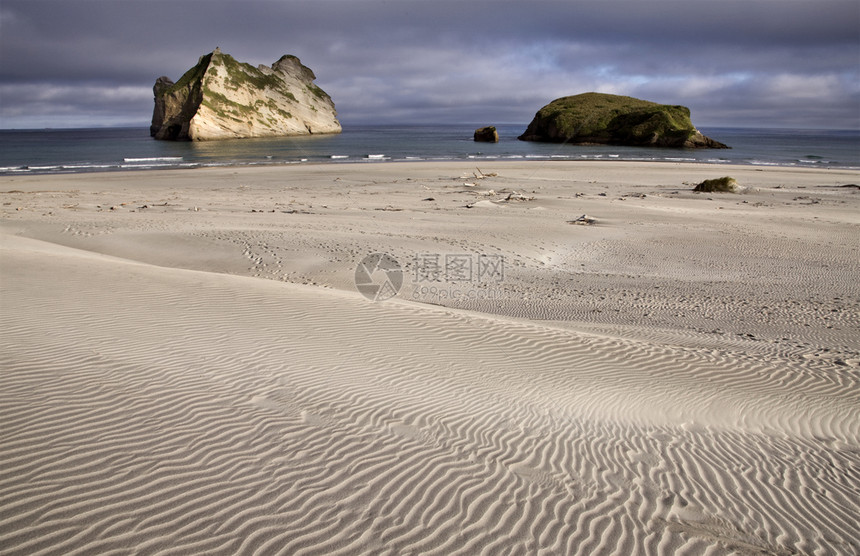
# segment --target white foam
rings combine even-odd
[[[145,157],[135,158],[127,157],[122,160],[127,163],[133,163],[156,162],[175,162],[182,161],[184,157]]]

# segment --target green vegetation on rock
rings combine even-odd
[[[740,187],[737,181],[733,177],[725,176],[720,178],[706,180],[695,186],[693,191],[698,192],[724,192],[735,193],[739,191]]]
[[[292,61],[297,63],[301,63],[300,62],[299,58],[293,55],[288,54],[284,54],[286,55],[281,56],[275,64],[277,65],[279,63],[286,60]]]
[[[281,118],[286,119],[290,119],[293,117],[292,114],[279,108],[277,104],[274,100],[269,100],[267,104],[270,110],[278,114]]]
[[[179,80],[171,86],[160,91],[159,96],[163,96],[173,94],[190,86],[194,89],[199,90],[203,78],[209,66],[213,54],[211,53],[201,57],[196,65],[183,74]]]
[[[692,147],[701,146],[726,147],[701,135],[691,123],[689,108],[678,105],[663,105],[631,97],[591,92],[557,99],[539,110],[525,132],[519,139],[533,141],[608,144],[643,146]]]
[[[307,86],[308,90],[318,98],[323,99],[328,99],[330,98],[327,93],[326,93],[319,87],[314,84],[308,84]]]
[[[220,93],[206,89],[204,89],[204,96],[201,104],[210,109],[217,114],[231,114],[238,117],[248,118],[254,115],[256,112],[253,108],[231,100],[224,95]]]
[[[250,64],[243,62],[239,62],[228,54],[220,53],[213,57],[213,65],[224,65],[228,76],[227,85],[235,89],[242,87],[249,87],[255,89],[271,88],[276,89],[286,86],[284,82],[276,73],[267,74]]]

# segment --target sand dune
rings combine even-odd
[[[397,186],[385,200],[413,211],[314,215],[300,224],[254,221],[246,211],[191,218],[183,203],[161,216],[95,211],[51,218],[83,179],[76,175],[31,215],[7,212],[0,237],[2,333],[0,337],[0,553],[11,554],[859,554],[860,476],[860,361],[857,357],[857,286],[841,273],[856,268],[856,236],[827,236],[827,229],[858,225],[848,196],[817,214],[830,221],[784,244],[800,244],[794,259],[783,250],[731,247],[744,240],[710,220],[740,264],[730,265],[713,251],[723,244],[694,245],[665,264],[643,258],[636,269],[635,251],[612,240],[624,236],[624,225],[575,231],[599,236],[563,244],[551,228],[536,239],[520,237],[511,224],[541,228],[526,206],[499,208],[520,213],[502,225],[483,220],[459,248],[508,250],[511,260],[505,301],[429,303],[406,296],[371,304],[347,283],[364,234],[370,249],[378,241],[399,254],[457,245],[429,231],[445,219],[456,228],[461,209],[420,213]],[[604,210],[602,221],[626,222],[630,210],[640,215],[653,258],[683,248],[677,228],[702,224],[685,212],[670,224],[650,223],[646,215],[676,207],[670,199],[661,208]],[[768,322],[756,323],[740,302],[767,304],[775,285],[783,290]],[[604,315],[588,308],[612,308],[596,281],[632,285],[616,292],[624,314]],[[828,264],[782,278],[760,272],[810,259]],[[603,265],[576,275],[581,305],[564,296],[573,263]],[[795,233],[778,221],[783,212],[759,212],[761,231]],[[844,299],[845,314],[803,302],[805,295]],[[725,329],[715,333],[697,328],[703,312]],[[543,192],[546,214],[553,215],[560,200]],[[249,174],[250,184],[266,183],[273,173]],[[269,191],[255,194],[244,208],[267,201]],[[433,176],[441,166],[406,166]],[[539,254],[536,241],[561,245]],[[602,254],[586,261],[587,241]],[[330,191],[322,202],[334,208],[338,195]],[[704,280],[717,284],[705,293],[695,293]],[[701,307],[680,314],[684,299]],[[135,178],[158,185],[159,173]],[[714,276],[696,275],[719,261]],[[324,195],[310,188],[285,195]],[[748,337],[729,328],[738,318]],[[646,179],[664,180],[660,166]],[[636,307],[658,317],[643,320]],[[193,183],[177,196],[195,194]],[[415,226],[400,234],[405,218]],[[667,293],[647,292],[656,283]]]

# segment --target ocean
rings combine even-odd
[[[726,150],[705,150],[554,144],[518,141],[516,137],[525,130],[526,124],[497,125],[500,143],[476,143],[471,139],[477,125],[346,126],[342,134],[301,137],[264,138],[202,142],[168,142],[152,140],[147,128],[118,128],[31,130],[0,130],[0,175],[69,173],[220,166],[272,165],[358,162],[475,160],[477,166],[495,160],[533,159],[538,160],[623,160],[860,169],[860,131],[723,128],[700,128],[704,134],[733,148]]]

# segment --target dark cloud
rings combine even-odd
[[[527,122],[539,107],[558,96],[596,90],[691,106],[697,125],[745,125],[839,127],[860,127],[860,36],[860,6],[853,1],[619,1],[450,1],[380,0],[251,1],[242,2],[179,0],[162,1],[4,0],[0,7],[0,120],[1,127],[129,123],[145,125],[151,114],[151,85],[160,74],[177,79],[201,55],[219,46],[242,61],[269,65],[283,53],[297,54],[318,76],[317,83],[334,97],[343,124],[373,122]]]

